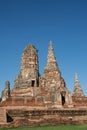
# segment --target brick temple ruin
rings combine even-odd
[[[52,45],[52,42],[50,41],[48,52],[47,61],[46,65],[44,69],[44,73],[42,77],[39,73],[38,52],[36,48],[31,44],[28,44],[26,48],[25,48],[23,52],[22,57],[20,72],[14,81],[14,87],[11,91],[10,88],[10,82],[6,81],[5,85],[5,89],[2,92],[1,100],[0,105],[0,125],[1,127],[5,126],[6,127],[15,126],[19,126],[30,125],[28,126],[37,125],[45,125],[72,124],[86,124],[87,122],[87,98],[84,94],[79,82],[77,74],[75,74],[74,89],[73,93],[72,93],[67,89],[66,84],[62,76],[57,63]]]

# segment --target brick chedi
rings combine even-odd
[[[86,106],[87,101],[87,97],[85,97],[85,96],[79,82],[77,73],[75,73],[74,86],[74,91],[72,95],[72,99],[74,107],[81,108],[82,108],[86,107],[87,109],[87,104]]]
[[[2,92],[2,95],[0,105],[1,116],[0,121],[0,126],[2,122],[12,122],[13,120],[13,123],[9,123],[5,125],[9,126],[13,126],[34,125],[39,125],[43,124],[48,125],[68,124],[70,124],[77,123],[75,124],[86,123],[87,125],[87,98],[84,94],[79,82],[77,74],[75,74],[74,92],[73,94],[67,89],[66,84],[64,79],[61,75],[60,69],[59,68],[54,54],[54,50],[52,44],[50,40],[48,51],[47,61],[46,66],[45,66],[43,75],[39,75],[38,50],[31,44],[28,44],[26,48],[24,50],[22,55],[20,71],[17,77],[15,78],[14,83],[14,87],[11,91],[10,88],[10,82],[6,80],[5,88]]]
[[[73,96],[75,96],[78,97],[76,96],[80,97],[84,96],[84,94],[79,82],[77,72],[75,75],[74,87],[74,91]]]

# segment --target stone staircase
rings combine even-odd
[[[6,112],[5,108],[0,108],[0,124],[5,123],[6,123]]]

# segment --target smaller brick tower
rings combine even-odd
[[[36,48],[31,44],[27,45],[27,46],[24,51],[22,55],[22,59],[21,66],[20,74],[18,76],[15,80],[15,84],[14,87],[16,88],[20,88],[25,87],[23,88],[30,87],[36,87],[34,86],[38,87],[39,85],[39,77],[38,62],[38,56]]]
[[[80,97],[84,96],[84,94],[79,82],[77,73],[75,73],[75,77],[74,86],[74,92],[73,96],[82,96]]]
[[[35,96],[36,94],[37,87],[39,86],[39,73],[38,58],[38,52],[36,48],[31,44],[28,44],[26,48],[24,50],[22,56],[21,67],[19,75],[15,78],[14,83],[14,87],[12,91],[11,92],[11,96],[16,97],[31,96]]]

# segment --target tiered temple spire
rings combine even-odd
[[[77,73],[75,73],[75,77],[74,86],[74,94],[72,95],[79,96],[84,96],[83,91],[81,87],[79,82]]]
[[[54,51],[52,45],[52,41],[50,41],[48,50],[47,63],[45,69],[49,70],[56,69],[54,70],[59,70],[58,67],[54,53]]]
[[[55,63],[56,61],[56,59],[54,55],[54,51],[52,45],[52,41],[50,41],[49,46],[48,53],[48,57],[47,62],[49,63],[54,61]]]

